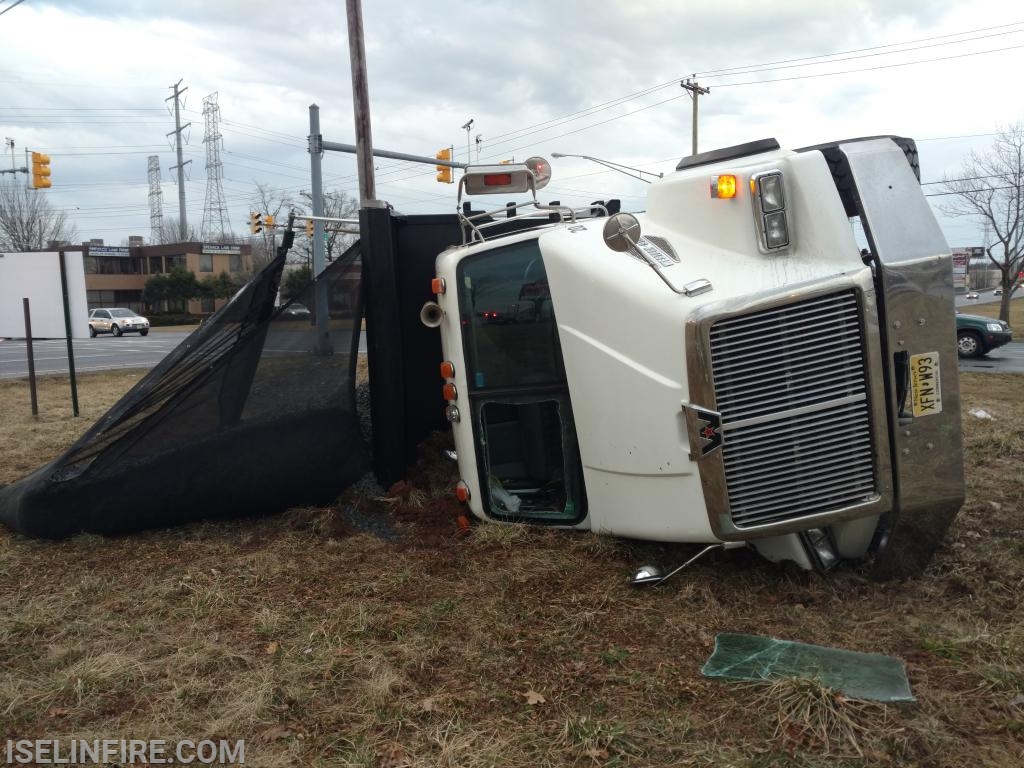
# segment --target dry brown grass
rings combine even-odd
[[[31,395],[27,379],[0,379],[0,417],[2,424],[0,431],[0,485],[10,483],[60,454],[147,372],[143,371],[115,371],[111,372],[78,374],[80,417],[73,417],[70,383],[68,376],[46,376],[38,378],[37,395],[39,415],[34,418],[31,412]]]
[[[1002,304],[998,301],[959,307],[966,314],[975,314],[987,317],[998,318]],[[1010,314],[1008,322],[1012,328],[1017,329],[1024,328],[1024,301],[1017,298],[1010,302]]]
[[[80,537],[56,544],[0,534],[0,738],[246,738],[246,765],[381,766],[861,766],[1018,766],[1024,764],[1024,528],[1024,450],[1023,377],[970,374],[962,377],[964,409],[985,408],[995,421],[965,417],[969,497],[927,575],[904,583],[872,584],[851,568],[822,577],[772,565],[740,550],[714,556],[661,588],[634,592],[625,582],[632,566],[648,560],[676,561],[692,550],[535,529],[476,525],[467,537],[432,504],[378,503],[381,514],[394,515],[402,538],[392,542],[332,525],[332,510],[297,510],[275,518],[193,526],[123,538]],[[698,673],[720,631],[748,632],[904,658],[918,704],[863,706],[807,682],[760,688],[705,679]],[[0,465],[43,463],[89,424],[62,414],[61,386],[47,394],[54,444],[28,448],[4,429]],[[82,379],[82,396],[96,412],[135,379],[108,374]],[[4,423],[32,427],[16,383],[0,382]],[[415,489],[447,486],[444,462],[421,467]]]

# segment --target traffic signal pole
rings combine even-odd
[[[325,254],[324,223],[321,219],[324,215],[324,202],[322,172],[322,136],[320,131],[319,108],[315,103],[309,106],[310,125],[309,148],[311,163],[312,206],[314,219],[313,230],[313,278],[318,277],[325,267]],[[333,350],[330,344],[328,325],[327,286],[323,281],[316,280],[314,309],[316,330],[315,354],[326,355],[332,354]],[[362,189],[362,168],[360,168],[360,181]]]

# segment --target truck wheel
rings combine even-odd
[[[111,329],[113,336],[118,337],[122,336],[122,331],[118,325],[114,324]]]
[[[977,358],[982,357],[984,353],[981,339],[979,335],[973,331],[963,330],[958,332],[957,339],[958,354],[962,357],[969,358]]]
[[[859,216],[854,184],[845,155],[839,149],[840,144],[883,138],[888,138],[901,148],[916,178],[920,181],[919,157],[915,142],[911,139],[895,136],[873,136],[853,139],[802,148],[796,151],[801,152],[816,150],[822,152],[840,195],[847,217]]]

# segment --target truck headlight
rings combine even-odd
[[[785,205],[785,200],[781,173],[773,173],[765,176],[761,176],[758,181],[760,199],[763,212],[768,213],[783,209]]]
[[[785,211],[779,211],[777,212],[764,215],[764,237],[767,248],[772,249],[782,248],[789,244],[789,234]]]
[[[987,323],[986,327],[988,331],[997,332],[1004,330],[1001,323]]]
[[[752,175],[750,183],[754,208],[755,221],[759,234],[759,247],[762,252],[769,253],[788,247],[790,243],[790,235],[783,175],[780,170],[771,170]]]

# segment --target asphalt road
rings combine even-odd
[[[1000,373],[1024,373],[1024,341],[1015,341],[994,350],[984,357],[979,359],[960,359],[960,371]]]
[[[187,336],[186,332],[154,332],[147,337],[128,335],[117,338],[110,336],[76,340],[74,345],[77,372],[135,368],[150,369]],[[962,371],[1004,373],[1024,373],[1024,342],[1015,341],[995,350],[985,357],[977,360],[959,360]],[[35,340],[34,348],[37,375],[68,373],[67,353],[65,340]],[[26,345],[23,340],[0,340],[0,378],[28,377]],[[268,338],[266,350],[271,354],[293,354],[300,351],[288,343],[290,334],[273,334]],[[359,352],[366,353],[366,334],[360,336]],[[304,335],[296,334],[294,340],[305,342]]]
[[[959,309],[964,309],[981,304],[997,302],[1001,300],[1001,296],[993,294],[993,289],[985,289],[977,292],[979,299],[967,299],[965,294],[959,294],[955,295],[955,306]],[[1024,289],[1018,287],[1013,296],[1014,302],[1024,297]]]
[[[188,332],[167,332],[153,331],[146,337],[130,334],[119,337],[106,335],[73,341],[76,372],[98,371],[130,368],[151,369],[187,336]],[[33,347],[37,375],[68,373],[66,341],[62,339],[35,340]],[[0,378],[28,377],[27,353],[24,340],[0,340]],[[305,345],[306,334],[271,334],[266,349],[270,354],[293,354],[300,350],[291,348],[289,336]],[[365,334],[360,336],[360,352],[366,352]]]

